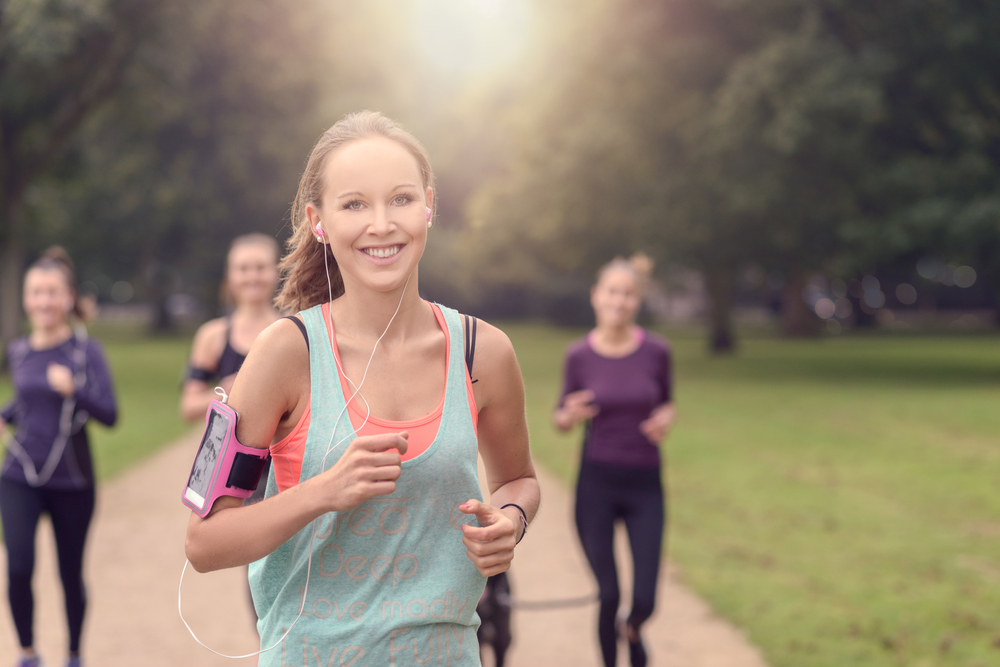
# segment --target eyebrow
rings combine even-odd
[[[354,195],[363,195],[363,193],[359,191],[352,191],[338,194],[337,196],[338,199]],[[405,183],[395,186],[392,190],[392,192],[402,188],[416,188],[417,186],[415,184]]]

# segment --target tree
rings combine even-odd
[[[118,93],[140,45],[151,30],[158,12],[158,4],[135,0],[108,0],[104,2],[71,2],[64,0],[49,0],[42,2],[0,2],[0,339],[7,340],[18,334],[20,319],[18,286],[23,268],[25,221],[25,195],[30,185],[60,167],[82,124]]]
[[[801,299],[808,273],[875,263],[935,247],[982,248],[980,262],[996,257],[1000,128],[997,124],[1000,11],[988,2],[958,3],[765,0],[750,3],[703,0],[609,0],[596,6],[595,19],[577,24],[576,47],[549,95],[521,121],[520,153],[504,176],[480,191],[475,210],[489,229],[510,228],[505,237],[534,241],[539,264],[559,271],[589,269],[624,246],[649,248],[658,256],[701,268],[713,301],[710,341],[716,351],[732,346],[728,309],[735,272],[749,261],[785,272],[784,321],[789,334],[809,333],[817,320]],[[493,248],[491,258],[504,262],[504,249]]]
[[[158,306],[157,328],[170,327],[165,301],[172,291],[194,291],[214,305],[230,238],[253,230],[280,234],[304,154],[325,123],[318,118],[318,72],[324,71],[324,57],[310,48],[321,30],[317,6],[301,3],[295,13],[276,0],[254,0],[237,4],[219,1],[177,2],[159,6],[144,33],[136,33],[137,26],[107,18],[123,2],[96,5],[94,22],[116,40],[121,32],[133,39],[127,61],[116,62],[116,80],[78,119],[49,160],[33,171],[22,168],[27,158],[19,152],[8,158],[11,172],[19,174],[17,224],[5,223],[4,336],[16,334],[19,318],[17,287],[26,251],[59,241],[77,258],[81,275],[107,274],[136,283],[138,296]],[[76,79],[56,76],[63,60],[46,61],[52,81],[33,80],[28,70],[11,73],[5,83],[15,92],[57,101],[83,96]],[[37,30],[52,29],[58,18],[47,14],[33,17]],[[41,123],[37,104],[24,110],[25,123]],[[27,40],[12,53],[23,60],[35,41]],[[78,58],[76,51],[67,51],[60,59]],[[17,136],[29,137],[30,128]]]

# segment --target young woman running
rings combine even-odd
[[[554,424],[564,432],[580,422],[586,422],[576,501],[576,521],[581,542],[599,586],[600,604],[598,631],[605,666],[615,666],[617,635],[627,638],[632,667],[644,667],[648,660],[638,631],[653,612],[664,528],[664,498],[660,472],[661,462],[659,447],[673,423],[670,350],[666,341],[636,325],[635,321],[648,275],[648,259],[641,255],[630,262],[619,258],[602,268],[590,295],[597,325],[585,338],[570,345],[566,354],[564,384],[560,405],[554,413]],[[625,522],[633,555],[634,589],[631,612],[621,628],[615,628],[620,596],[613,550],[614,522],[620,518]]]
[[[434,203],[433,176],[425,150],[412,136],[379,113],[363,112],[347,116],[322,135],[309,157],[292,210],[293,234],[281,266],[285,280],[276,304],[300,314],[273,324],[259,336],[234,384],[229,403],[240,415],[237,436],[244,445],[270,448],[273,460],[264,501],[249,506],[223,496],[206,519],[192,515],[185,549],[195,569],[205,571],[249,563],[262,650],[259,664],[417,665],[424,664],[479,665],[475,609],[487,576],[507,569],[540,499],[529,451],[522,379],[512,347],[504,333],[484,323],[466,328],[457,312],[419,298],[418,264],[427,241]],[[476,470],[476,451],[483,456],[491,498],[481,501]],[[468,374],[463,342],[467,334],[475,351],[474,381]]]
[[[81,323],[72,263],[62,248],[52,248],[28,269],[24,282],[23,303],[31,328],[29,336],[14,341],[6,352],[15,392],[14,398],[0,413],[0,433],[10,428],[14,433],[4,433],[7,450],[0,476],[0,510],[8,559],[8,596],[22,651],[19,667],[37,667],[42,663],[33,646],[33,595],[31,586],[36,528],[41,514],[49,513],[55,535],[69,631],[69,667],[80,667],[80,638],[86,603],[82,567],[85,542],[94,507],[95,482],[85,423],[91,417],[110,427],[117,418],[116,402],[108,367],[99,343],[87,337]]]

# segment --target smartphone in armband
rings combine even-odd
[[[207,412],[205,430],[182,496],[183,503],[204,519],[208,514],[217,498],[226,495],[244,499],[250,497],[258,485],[263,470],[270,456],[269,450],[244,446],[236,439],[236,428],[239,415],[234,409],[214,399]]]

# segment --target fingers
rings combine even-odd
[[[513,543],[516,530],[513,522],[503,512],[496,508],[475,499],[471,499],[466,503],[460,506],[459,510],[466,514],[474,514],[480,526],[464,524],[462,528],[464,539],[471,540],[482,543],[486,543],[504,539],[509,537],[511,542],[510,548],[513,548]]]
[[[478,527],[467,525],[462,525],[463,537],[462,541],[467,550],[467,556],[481,574],[488,577],[508,570],[514,555],[515,541],[513,524],[505,516],[503,521],[499,521],[486,527]]]
[[[399,433],[392,433],[369,436],[363,436],[356,439],[351,443],[352,447],[372,452],[382,452],[394,449],[401,455],[406,453],[408,445],[407,439],[409,434],[406,430]]]
[[[650,418],[640,423],[639,428],[641,433],[654,445],[658,445],[665,435],[667,430],[666,426],[654,418]]]
[[[495,514],[503,515],[497,510],[491,506],[475,499],[471,499],[459,507],[460,511],[466,514],[474,514],[482,527],[496,522]]]
[[[513,559],[514,553],[513,548],[500,550],[486,554],[481,554],[466,542],[467,550],[467,556],[477,569],[482,575],[488,577],[508,570]]]

